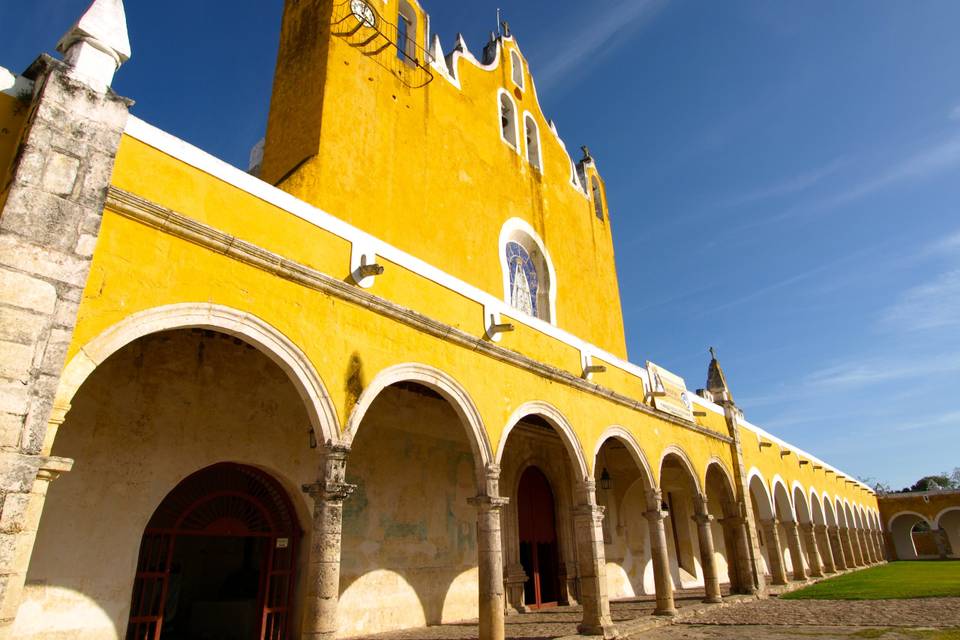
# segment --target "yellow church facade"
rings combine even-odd
[[[415,0],[287,0],[266,140],[254,174],[241,171],[129,114],[130,102],[108,89],[114,72],[131,56],[121,0],[98,0],[59,44],[63,61],[44,56],[21,75],[0,74],[0,207],[0,401],[0,638],[151,638],[204,633],[260,638],[350,637],[478,618],[481,638],[504,638],[504,618],[558,604],[582,606],[582,633],[615,636],[609,601],[655,595],[657,615],[674,614],[673,590],[700,587],[706,602],[880,562],[885,556],[877,499],[869,486],[745,420],[714,357],[705,389],[694,392],[665,367],[628,362],[604,183],[588,151],[575,158],[541,110],[526,59],[510,32],[494,34],[478,58],[462,39],[445,55]]]

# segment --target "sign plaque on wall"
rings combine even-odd
[[[652,391],[653,406],[659,410],[689,421],[694,421],[693,406],[690,394],[685,385],[685,381],[680,377],[648,361],[647,368],[650,379]]]

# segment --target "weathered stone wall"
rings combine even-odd
[[[338,636],[344,637],[473,618],[478,615],[478,586],[476,524],[478,511],[466,501],[476,494],[473,458],[462,423],[446,401],[427,392],[389,386],[377,399],[363,418],[347,464],[347,481],[357,487],[344,504]]]
[[[142,533],[155,508],[178,482],[189,474],[214,463],[228,461],[253,465],[273,474],[288,490],[305,529],[311,504],[298,487],[317,480],[320,452],[309,448],[309,423],[301,399],[284,373],[261,352],[222,334],[184,330],[152,335],[134,342],[110,358],[85,381],[57,438],[54,453],[77,459],[74,469],[51,485],[39,530],[24,597],[14,628],[14,637],[105,640],[124,637],[134,575]]]

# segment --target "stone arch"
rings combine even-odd
[[[933,522],[933,528],[941,528],[941,519],[945,516],[950,512],[960,512],[960,506],[950,506],[943,509],[934,517]]]
[[[942,531],[941,535],[945,535],[946,548],[944,550],[946,556],[955,558],[960,557],[960,506],[951,506],[940,511],[936,516],[934,520],[935,527],[938,531]]]
[[[769,519],[773,517],[773,504],[767,483],[758,469],[754,467],[748,472],[748,486],[756,501],[759,508],[759,512],[757,516],[762,519]]]
[[[654,475],[643,451],[639,444],[628,430],[621,426],[617,425],[613,425],[605,430],[598,439],[594,449],[593,460],[593,468],[596,470],[597,460],[601,450],[605,442],[611,439],[616,439],[623,444],[635,462],[649,488],[656,486],[654,482]]]
[[[429,388],[442,396],[450,405],[456,413],[465,430],[474,457],[477,486],[481,492],[485,492],[487,467],[493,462],[492,449],[479,412],[466,390],[453,378],[439,369],[420,363],[403,363],[386,368],[378,373],[361,394],[349,417],[343,437],[344,442],[349,445],[354,439],[366,413],[383,390],[392,385],[403,382],[414,382]]]
[[[888,521],[888,531],[898,560],[910,560],[917,559],[920,555],[916,547],[913,537],[913,530],[916,525],[922,522],[934,530],[934,525],[926,516],[914,511],[905,510],[897,512]]]
[[[816,489],[812,488],[811,487],[809,495],[810,512],[813,523],[819,525],[825,525],[827,524],[823,506],[823,500],[817,493]]]
[[[824,513],[828,526],[839,526],[839,522],[834,503],[826,492],[823,493],[823,501]]]
[[[61,377],[54,406],[65,412],[82,384],[107,358],[135,340],[150,334],[177,329],[202,328],[224,333],[239,338],[259,350],[282,369],[287,375],[303,400],[314,431],[322,436],[323,441],[337,443],[340,439],[339,421],[331,398],[313,364],[298,346],[280,331],[265,321],[250,313],[226,306],[209,303],[179,303],[149,309],[132,314],[105,330],[81,348],[66,365]]]
[[[783,521],[796,521],[796,516],[793,503],[786,483],[780,475],[776,475],[771,479],[772,496],[775,510],[779,519]]]
[[[526,416],[535,415],[545,419],[557,432],[561,439],[578,475],[575,481],[581,483],[590,478],[586,458],[581,445],[570,423],[557,408],[550,404],[542,401],[532,401],[524,404],[517,408],[508,419],[507,423],[501,434],[495,458],[497,464],[501,463],[509,434],[516,425]]]
[[[707,478],[712,468],[716,468],[718,473],[721,473],[724,479],[734,493],[734,499],[737,493],[732,489],[737,485],[735,485],[733,473],[722,459],[716,456],[712,456],[707,462],[704,468],[704,472],[702,480],[702,486],[706,487],[707,483]]]
[[[658,467],[658,476],[662,470],[664,463],[668,457],[673,456],[679,461],[681,466],[686,470],[693,483],[695,489],[699,494],[703,494],[703,486],[698,473],[694,465],[684,450],[676,445],[668,445],[661,455]]]
[[[808,523],[812,522],[812,517],[806,494],[802,486],[798,481],[793,482],[793,495],[794,509],[798,522],[803,523]]]

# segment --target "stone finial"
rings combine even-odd
[[[723,371],[713,347],[710,347],[711,360],[708,369],[706,388],[714,397],[732,403],[733,399],[731,394]]]
[[[88,9],[58,42],[57,47],[78,78],[87,82],[91,87],[100,92],[105,92],[118,68],[131,57],[131,52],[124,8],[122,0],[94,0]]]

